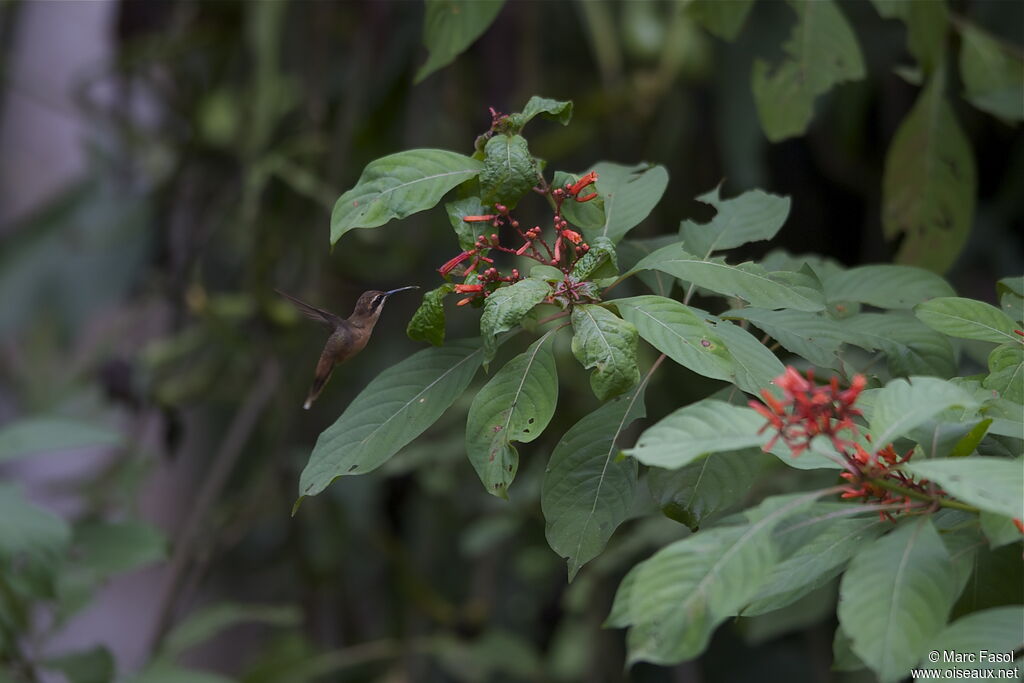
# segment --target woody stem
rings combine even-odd
[[[931,496],[916,490],[896,484],[886,479],[866,479],[870,484],[878,486],[912,499],[937,504],[943,507],[960,510],[977,514],[980,512],[978,508],[950,499],[939,496]]]

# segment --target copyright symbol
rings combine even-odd
[[[929,661],[933,663],[938,662],[940,655],[938,651],[931,651],[928,655]]]

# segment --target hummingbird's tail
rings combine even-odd
[[[320,359],[317,365],[314,380],[307,397],[303,405],[304,409],[309,410],[314,402],[321,392],[328,381],[334,368],[334,361],[325,353]]]

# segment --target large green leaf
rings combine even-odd
[[[814,1],[790,0],[789,4],[796,13],[798,19],[789,40],[782,46],[787,57],[773,69],[763,59],[757,59],[753,66],[752,88],[762,126],[769,140],[775,142],[803,134],[807,128],[813,115],[815,100],[834,86],[842,82],[862,79],[865,74],[863,60],[854,34],[836,4],[830,0],[818,0]]]
[[[926,650],[927,646],[942,630],[956,597],[957,580],[952,562],[944,544],[928,516],[907,520],[894,531],[874,541],[854,556],[840,584],[839,620],[843,630],[851,639],[853,652],[886,683],[902,680]]]
[[[481,363],[483,355],[479,339],[454,341],[442,347],[422,350],[382,372],[354,399],[338,420],[320,435],[309,461],[301,475],[299,488],[300,496],[317,495],[337,477],[365,473],[377,468],[436,421],[469,384]]]
[[[843,329],[837,321],[824,315],[790,309],[772,310],[750,307],[727,312],[721,315],[725,318],[738,318],[748,320],[769,335],[787,350],[800,356],[821,367],[833,367],[837,365],[839,349],[845,340]]]
[[[937,459],[911,462],[902,467],[908,471],[937,483],[950,494],[980,509],[999,514],[1019,518],[1024,514],[1024,462],[1015,458],[979,457]]]
[[[443,302],[444,297],[454,290],[454,285],[447,283],[424,294],[422,303],[408,323],[406,332],[409,338],[416,341],[425,341],[435,346],[439,346],[443,344],[445,336],[445,316]]]
[[[416,73],[415,82],[420,82],[435,71],[449,64],[483,34],[497,16],[504,4],[504,0],[426,0],[426,9],[423,30],[423,43],[429,51],[429,58]]]
[[[778,559],[778,552],[771,533],[779,522],[809,506],[822,492],[813,493],[769,498],[758,507],[745,512],[748,524],[711,528],[669,545],[632,569],[622,582],[613,606],[611,624],[631,626],[627,639],[630,662],[644,661],[660,664],[674,664],[694,657],[704,650],[716,626],[739,611],[757,592]]]
[[[643,339],[673,360],[699,374],[716,379],[731,381],[735,371],[733,360],[724,342],[718,336],[713,325],[691,308],[674,300],[659,296],[646,295],[614,300],[615,305],[624,319],[633,324]]]
[[[537,172],[534,160],[530,152],[526,139],[518,135],[506,135],[500,134],[489,138],[484,149],[484,166],[479,178],[484,205],[491,206],[495,203],[502,203],[511,208],[537,183]]]
[[[1021,121],[1024,117],[1024,61],[1018,51],[1013,51],[992,36],[965,20],[957,23],[962,39],[959,57],[960,74],[964,84],[964,97],[976,107],[1007,121]]]
[[[765,423],[765,419],[751,408],[738,406],[712,399],[705,399],[680,408],[644,431],[639,437],[635,446],[625,452],[645,465],[673,469],[686,466],[698,458],[713,453],[738,450],[763,445],[769,437],[760,433]]]
[[[723,2],[719,0],[693,0],[685,6],[687,14],[698,23],[714,35],[727,41],[733,41],[739,33],[750,10],[754,4],[754,0],[732,0],[728,2]]]
[[[996,287],[1000,300],[1000,309],[1015,321],[1024,323],[1024,276],[1002,278],[998,281]]]
[[[514,133],[519,133],[526,124],[538,115],[558,122],[564,126],[570,122],[573,112],[573,101],[562,101],[536,96],[532,96],[521,112],[510,114],[508,118]]]
[[[840,321],[849,343],[869,349],[881,349],[885,354],[889,371],[893,376],[933,375],[941,377],[952,377],[956,372],[956,359],[954,349],[946,336],[931,329],[913,317],[897,314],[864,313],[855,315]]]
[[[953,337],[1003,343],[1021,344],[1024,338],[1013,332],[1017,327],[1013,320],[999,309],[989,304],[972,299],[956,297],[943,297],[920,304],[914,308],[916,316],[929,327]]]
[[[997,392],[1001,397],[1019,404],[1024,404],[1024,347],[1020,343],[1003,345],[993,350],[989,355],[988,362],[990,374],[983,381],[983,386],[987,389]]]
[[[887,154],[883,179],[882,220],[885,237],[891,240],[903,237],[896,258],[899,262],[923,267],[941,273],[950,267],[966,242],[974,210],[976,186],[976,170],[969,142],[959,126],[952,109],[944,95],[944,78],[941,68],[931,78],[912,109],[897,130]]]
[[[819,311],[825,308],[822,293],[807,286],[795,283],[788,277],[795,274],[785,271],[770,273],[754,262],[746,262],[733,266],[726,264],[722,258],[703,259],[683,251],[677,243],[662,248],[642,259],[631,271],[657,269],[722,295],[739,297],[754,306],[772,309],[785,307],[806,311]]]
[[[484,166],[481,162],[453,152],[435,149],[418,149],[396,153],[377,159],[366,166],[355,187],[341,195],[334,207],[331,219],[331,244],[351,229],[376,227],[396,218],[403,218],[411,214],[431,208],[437,204],[446,193],[459,184],[478,175]]]
[[[71,531],[66,522],[56,515],[31,503],[25,499],[19,488],[12,484],[0,482],[0,559],[7,559],[20,554],[52,556],[62,551],[71,538]]]
[[[502,287],[492,292],[485,301],[484,309],[480,321],[480,327],[483,340],[483,361],[486,366],[493,358],[497,348],[497,335],[516,326],[533,307],[544,300],[551,292],[551,286],[543,280],[527,278],[508,286]]]
[[[671,470],[653,467],[648,470],[647,484],[662,513],[696,531],[706,519],[729,508],[743,499],[757,478],[769,457],[757,449],[745,449],[736,451],[713,453],[679,469]]]
[[[591,386],[596,396],[601,400],[623,393],[641,380],[637,364],[637,348],[638,334],[636,328],[601,306],[588,304],[574,306],[571,317],[574,334],[571,346],[573,354],[585,368],[594,370],[591,376]]]
[[[655,166],[645,163],[629,166],[602,161],[593,168],[599,175],[595,188],[604,202],[605,224],[597,229],[588,231],[588,237],[600,235],[617,242],[630,230],[646,218],[661,199],[668,182],[668,173],[662,165]]]
[[[742,612],[748,616],[768,613],[792,603],[835,577],[845,566],[852,556],[888,528],[888,524],[879,520],[875,514],[853,518],[849,517],[849,506],[822,502],[805,514],[785,521],[775,530],[775,539],[779,544],[785,559],[774,567],[768,580],[764,583],[751,603]]]
[[[629,393],[612,399],[571,427],[555,447],[545,471],[541,497],[542,510],[546,521],[546,537],[552,549],[567,560],[569,581],[573,579],[580,567],[600,553],[615,530],[631,510],[637,482],[637,464],[632,458],[621,458],[617,441],[634,420],[644,417],[644,383]]]
[[[1012,665],[994,658],[977,655],[984,650],[994,655],[1013,652],[1024,647],[1024,606],[1014,605],[984,610],[967,615],[946,626],[928,645],[928,652],[972,654],[974,661],[949,662],[940,657],[936,663],[926,656],[917,666],[937,671],[938,678],[951,679],[955,677],[963,679],[983,678],[985,673],[993,669],[1010,669]],[[956,669],[961,675],[952,674]]]
[[[928,270],[911,266],[882,264],[884,265],[869,265],[831,272],[821,277],[827,301],[832,302],[853,302],[864,303],[881,308],[896,309],[907,309],[933,298],[952,296],[955,291],[943,278]]]
[[[515,441],[527,443],[538,437],[546,427],[554,413],[558,394],[558,378],[550,342],[554,336],[553,331],[547,333],[535,342],[524,352],[511,360],[495,374],[476,396],[469,409],[465,439],[467,455],[488,492],[502,498],[507,498],[507,490],[518,470],[518,453],[511,442]]]
[[[35,453],[61,451],[82,448],[120,446],[124,440],[120,433],[105,426],[81,420],[58,417],[40,416],[21,419],[7,424],[0,428],[0,462]]]
[[[663,235],[658,237],[633,240],[623,240],[617,246],[617,258],[620,268],[624,272],[632,271],[634,266],[646,256],[663,247],[678,242],[678,237],[674,235]],[[669,274],[656,270],[645,270],[637,273],[637,277],[654,293],[661,296],[669,296],[677,280]]]
[[[773,386],[773,380],[785,372],[785,366],[770,350],[749,332],[738,325],[722,320],[716,324],[715,331],[724,342],[734,362],[734,374],[732,381],[742,390],[752,394],[759,394],[762,390]]]
[[[709,255],[713,252],[734,248],[750,242],[770,240],[778,233],[788,216],[791,203],[789,197],[775,195],[758,190],[752,190],[730,199],[721,200],[720,193],[721,185],[706,194],[698,196],[697,200],[715,207],[716,213],[713,219],[705,224],[697,224],[689,220],[683,221],[679,229],[686,250],[692,253]]]
[[[974,408],[978,405],[975,399],[963,389],[947,381],[931,377],[913,377],[908,380],[896,379],[874,393],[873,402],[868,418],[873,441],[877,448],[883,448],[897,438],[906,434],[914,428],[950,408]]]
[[[871,0],[880,15],[886,18],[898,18],[906,24],[908,48],[927,75],[941,64],[945,56],[948,24],[948,13],[945,0],[933,0],[926,2],[919,2],[915,0]]]
[[[571,275],[581,281],[590,279],[595,280],[608,277],[613,277],[618,274],[618,266],[615,246],[608,238],[599,236],[589,241],[589,251],[576,261],[572,270]]]

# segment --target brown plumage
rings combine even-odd
[[[357,301],[353,312],[347,320],[330,312],[313,306],[279,290],[274,290],[293,303],[305,316],[330,328],[331,332],[316,367],[313,383],[303,407],[308,410],[328,381],[335,366],[357,355],[367,344],[387,298],[394,293],[419,288],[415,286],[410,286],[387,291],[372,290],[363,293]]]

